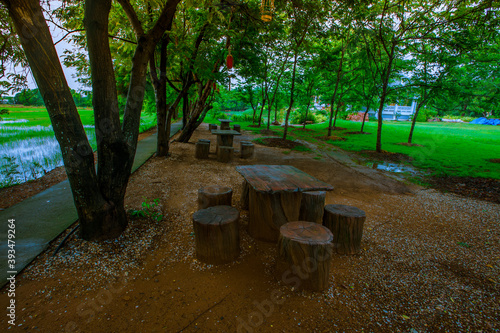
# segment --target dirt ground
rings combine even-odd
[[[73,234],[56,256],[51,255],[68,230],[18,276],[16,292],[17,310],[16,326],[9,326],[5,315],[1,317],[2,325],[12,331],[51,332],[299,332],[376,331],[384,332],[493,331],[500,330],[500,245],[500,204],[442,193],[401,182],[380,171],[362,167],[352,168],[323,152],[299,152],[256,145],[255,157],[249,160],[236,159],[227,165],[217,162],[213,153],[208,160],[195,160],[193,142],[200,138],[212,139],[211,152],[215,150],[213,137],[204,123],[195,133],[190,143],[172,143],[170,158],[152,158],[132,176],[127,192],[127,207],[139,211],[143,202],[159,199],[155,212],[164,216],[160,221],[131,217],[129,229],[118,239],[97,244],[85,242]],[[334,186],[335,190],[328,193],[326,203],[349,204],[364,210],[366,214],[361,253],[356,255],[333,255],[329,289],[321,293],[296,290],[280,282],[275,273],[276,245],[253,240],[247,233],[248,212],[241,209],[240,199],[242,178],[234,168],[242,164],[283,164],[292,165],[313,176]],[[195,256],[192,214],[197,210],[197,190],[205,185],[223,185],[233,188],[233,205],[240,210],[241,256],[231,264],[215,266],[202,264]],[[239,147],[238,141],[256,138],[247,131],[235,139],[235,147]],[[3,304],[7,304],[7,292],[5,287],[0,296]]]

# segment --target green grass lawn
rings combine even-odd
[[[387,122],[383,123],[382,142],[382,149],[390,152],[408,154],[412,159],[411,165],[435,175],[464,176],[500,179],[500,164],[487,161],[491,159],[500,159],[500,126],[474,125],[466,123],[451,123],[437,122],[416,124],[412,142],[423,147],[396,145],[407,141],[411,123],[407,122]],[[332,131],[332,136],[344,137],[347,141],[329,141],[325,142],[314,138],[327,135],[327,123],[308,125],[307,128],[314,131],[301,131],[289,130],[288,139],[298,139],[316,143],[323,149],[331,149],[336,146],[349,151],[375,150],[377,123],[372,121],[366,123],[364,130],[372,135],[354,135],[344,134],[349,131],[360,131],[361,123],[339,120],[335,126],[347,128],[346,130],[338,131]],[[248,127],[251,122],[238,122],[245,129],[257,133],[266,127],[256,128]],[[272,131],[283,133],[283,128],[279,126],[271,126]],[[207,121],[219,123],[208,117]]]
[[[2,114],[3,121],[0,125],[0,188],[35,179],[56,167],[62,165],[61,152],[53,131],[47,111],[44,107],[12,107],[0,106],[0,109],[9,109],[9,114]],[[79,108],[78,110],[90,144],[95,151],[96,148],[93,109]],[[156,126],[156,118],[154,114],[142,114],[140,125],[140,133]]]

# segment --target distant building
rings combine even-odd
[[[417,101],[414,99],[411,106],[404,106],[396,104],[385,107],[382,112],[382,116],[383,120],[405,121],[409,121],[412,119],[412,115],[416,112]],[[372,118],[378,119],[378,112],[374,110],[370,110],[368,113],[371,119]]]

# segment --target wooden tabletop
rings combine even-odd
[[[211,133],[215,135],[241,135],[241,133],[237,131],[233,130],[212,130]]]
[[[222,122],[226,123],[227,121],[227,123],[232,122],[232,120],[226,119],[218,119],[218,122],[219,120],[222,124]]]
[[[255,190],[261,192],[297,191],[334,190],[333,186],[317,179],[310,175],[292,166],[284,165],[252,165],[248,166],[237,166],[236,169]]]

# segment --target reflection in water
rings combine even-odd
[[[413,168],[409,166],[402,164],[389,163],[385,162],[379,163],[373,162],[375,163],[369,163],[366,165],[373,169],[381,170],[398,173],[402,173],[406,172],[413,173],[417,173],[417,171]]]
[[[4,126],[0,125],[0,145],[0,187],[33,180],[42,176],[46,173],[55,168],[63,165],[61,151],[51,126],[33,126],[29,127],[15,126]],[[95,148],[95,138],[93,126],[84,126],[91,145]]]

